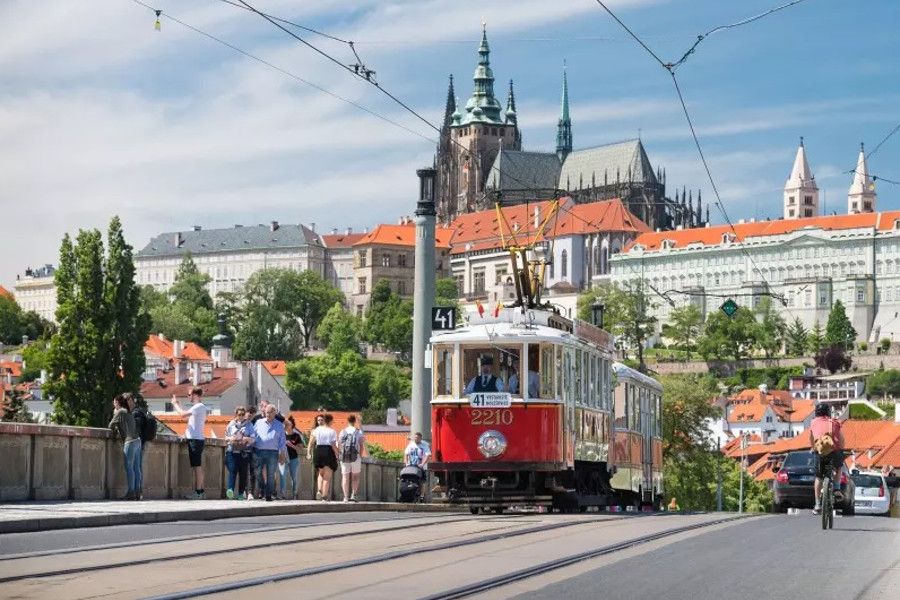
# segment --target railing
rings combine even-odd
[[[92,500],[121,498],[127,490],[123,460],[122,442],[111,438],[107,429],[0,422],[0,454],[4,462],[0,470],[0,502],[34,500]],[[160,435],[146,446],[143,459],[143,492],[146,499],[180,498],[192,492],[192,473],[188,463],[187,446],[180,438]],[[373,501],[395,501],[397,497],[397,480],[402,464],[363,458],[359,499]],[[224,465],[225,441],[217,439],[207,439],[203,456],[206,494],[208,498],[224,498],[228,475]],[[313,499],[315,487],[313,467],[302,452],[298,478],[298,493],[301,499]],[[335,497],[340,497],[340,471],[334,474],[333,488]]]

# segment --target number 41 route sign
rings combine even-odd
[[[454,330],[456,326],[456,308],[452,307],[432,307],[432,329],[435,331],[450,330]]]

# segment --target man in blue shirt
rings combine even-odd
[[[277,409],[274,405],[268,404],[265,409],[265,418],[257,420],[254,426],[256,434],[255,449],[257,460],[266,473],[264,491],[266,501],[273,501],[275,473],[279,459],[286,451],[286,438],[283,424],[276,419]]]

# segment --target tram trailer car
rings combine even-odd
[[[619,506],[623,508],[630,506],[640,509],[650,507],[657,510],[661,507],[663,492],[662,459],[662,387],[658,381],[621,363],[614,362],[612,366],[616,381],[614,396],[615,418],[614,422],[613,473],[611,481]]]
[[[485,508],[499,512],[511,506],[545,506],[567,511],[605,506],[619,502],[614,493],[611,454],[614,439],[613,346],[609,333],[582,320],[569,320],[549,311],[502,309],[497,316],[472,314],[464,327],[432,336],[432,470],[438,476],[439,488],[448,502],[467,505],[473,513]]]

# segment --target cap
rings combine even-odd
[[[493,365],[493,356],[489,354],[486,354],[481,356],[481,365]]]

